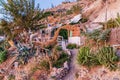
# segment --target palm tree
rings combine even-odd
[[[2,31],[3,29],[4,34],[5,32],[8,38],[9,36],[9,40],[13,40],[11,39],[14,38],[14,36],[20,36],[18,35],[23,33],[23,31],[27,31],[35,29],[35,27],[39,26],[39,24],[37,24],[38,20],[40,20],[42,18],[40,8],[39,10],[39,5],[36,9],[35,4],[35,0],[7,0],[7,2],[3,1],[5,0],[0,0],[0,4],[1,4],[4,11],[4,17],[5,16],[1,21],[1,26],[0,24]],[[3,14],[3,13],[0,12],[0,14]],[[19,34],[18,32],[19,30]],[[12,38],[11,37],[12,35]]]

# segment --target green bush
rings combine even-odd
[[[6,49],[10,48],[10,44],[6,41],[4,41],[0,43],[0,52],[2,49],[2,52],[5,48]]]
[[[108,22],[107,20],[107,23],[104,23],[104,28],[106,26],[107,29],[112,28],[118,27],[118,25],[116,21],[112,19],[111,18]]]
[[[5,50],[1,47],[0,46],[0,51],[4,51]]]
[[[55,46],[53,45],[49,45],[44,48],[51,50],[53,50],[51,49]]]
[[[52,15],[53,13],[49,11],[48,12],[44,12],[42,15],[42,18],[45,18]]]
[[[68,44],[67,47],[69,49],[73,49],[77,48],[77,45],[75,44]]]
[[[41,69],[48,70],[50,69],[49,62],[46,60],[42,60],[40,63],[40,65]]]
[[[15,80],[15,76],[14,75],[10,75],[8,78],[8,80]]]
[[[88,38],[88,39],[92,39],[92,40],[96,41],[100,38],[97,37],[101,34],[101,30],[97,30],[99,29],[92,31],[94,32],[89,32],[85,34]]]
[[[40,25],[39,25],[37,29],[40,29],[47,28],[47,26],[43,24],[42,24]]]
[[[99,35],[98,38],[99,41],[108,41],[109,39],[109,37],[111,30],[109,29],[105,30],[102,32],[103,33]]]
[[[0,63],[4,62],[7,58],[7,51],[1,51],[0,54]]]
[[[104,31],[96,29],[97,30],[95,30],[92,32],[85,33],[85,37],[86,35],[88,39],[91,39],[97,42],[98,41],[107,41],[109,39],[109,35],[111,31],[110,29],[104,30]]]
[[[104,27],[108,28],[107,29],[111,28],[115,28],[120,26],[120,15],[118,14],[117,13],[117,18],[108,20],[106,23],[103,23]]]
[[[56,60],[53,64],[53,67],[57,67],[58,68],[62,67],[64,62],[67,61],[69,61],[69,55],[63,52],[62,51],[62,55],[61,53],[60,56],[57,61]]]
[[[84,48],[80,48],[78,55],[77,60],[79,64],[84,66],[91,67],[89,66],[99,65],[99,63],[96,57],[93,53],[90,52],[90,48],[88,47],[82,47]]]
[[[90,48],[88,47],[84,47],[80,49],[78,55],[77,60],[79,64],[85,66],[90,67],[100,65],[102,65],[106,67],[111,70],[116,70],[117,68],[117,64],[115,63],[119,61],[119,59],[116,55],[113,49],[114,48],[107,46],[109,47],[102,47],[101,50],[100,48],[98,52],[90,52]]]
[[[66,15],[68,15],[73,14],[72,10],[67,10]]]
[[[58,46],[56,46],[56,50],[61,51],[62,51],[62,47]]]
[[[78,3],[77,5],[74,5],[71,9],[75,14],[79,14],[80,13],[82,9],[80,5],[79,7]]]
[[[119,61],[119,57],[115,54],[115,52],[112,47],[104,47],[100,49],[96,57],[97,57],[98,60],[100,64],[105,66],[106,67],[107,67],[112,70],[115,70],[117,68],[117,64],[114,64]]]

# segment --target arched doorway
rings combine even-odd
[[[63,37],[63,39],[67,40],[68,38],[68,30],[66,29],[61,29],[59,33],[59,35]]]

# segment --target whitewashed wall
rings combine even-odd
[[[69,37],[68,39],[68,43],[74,43],[72,44],[82,45],[81,40],[81,38],[79,37]]]

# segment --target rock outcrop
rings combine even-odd
[[[119,6],[120,0],[97,0],[95,1],[90,5],[84,8],[83,11],[84,16],[90,17],[89,18],[92,23],[93,22],[104,22],[112,18],[116,18],[118,13],[120,13],[120,7]]]

